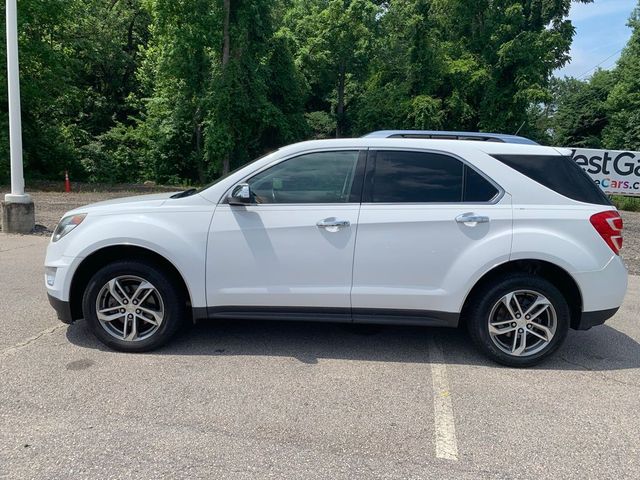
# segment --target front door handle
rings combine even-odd
[[[330,217],[319,221],[316,223],[317,227],[322,228],[334,229],[336,230],[341,228],[350,227],[350,221],[346,220],[339,220],[334,217]]]
[[[466,224],[471,223],[475,224],[480,223],[488,223],[490,220],[488,216],[475,215],[475,214],[470,212],[466,213],[460,215],[455,218],[456,222]]]

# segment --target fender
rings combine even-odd
[[[68,300],[73,276],[78,267],[86,257],[103,248],[124,245],[141,247],[152,251],[162,256],[176,268],[184,280],[190,295],[193,307],[206,307],[205,275],[207,239],[210,223],[214,209],[210,207],[205,209],[190,211],[159,210],[151,212],[110,215],[89,214],[77,231],[70,233],[68,238],[63,238],[56,244],[51,244],[50,248],[58,253],[63,248],[62,256],[55,255],[59,258],[71,260],[70,264],[60,265],[68,269],[62,289],[62,300]]]
[[[601,271],[611,259],[613,253],[593,228],[589,221],[590,214],[584,215],[575,215],[571,218],[557,219],[563,223],[563,228],[550,229],[542,222],[529,222],[528,220],[514,221],[513,242],[510,260],[529,259],[544,260],[560,267],[572,275],[581,273]]]

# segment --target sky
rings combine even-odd
[[[595,66],[603,62],[599,67],[607,69],[614,67],[622,49],[631,35],[631,31],[626,25],[629,16],[638,3],[637,0],[596,0],[591,4],[573,3],[569,16],[576,30],[570,54],[572,59],[565,67],[556,71],[555,76],[573,76],[577,78],[586,78],[593,73]]]

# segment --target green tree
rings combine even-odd
[[[141,87],[136,71],[139,65],[140,51],[148,42],[151,17],[140,0],[114,0],[107,2],[85,1],[79,3],[75,20],[69,27],[68,35],[75,40],[68,45],[73,76],[70,87],[73,93],[66,104],[65,121],[65,131],[75,145],[75,155],[79,156],[80,166],[92,181],[129,182],[138,178],[142,167],[132,152],[128,152],[129,142],[122,142],[122,135],[130,121],[130,116],[138,114],[140,105],[137,100]]]
[[[450,63],[468,57],[466,78],[480,73],[482,77],[481,88],[468,92],[460,91],[456,82],[448,82],[451,95],[458,93],[464,103],[477,113],[469,118],[467,125],[472,128],[505,132],[514,132],[519,129],[526,134],[535,134],[527,122],[531,105],[549,100],[548,82],[553,71],[566,63],[574,31],[572,24],[567,18],[571,0],[512,0],[467,2],[462,0],[438,0],[441,22],[457,53],[451,56]],[[583,4],[592,0],[582,0]]]
[[[225,174],[233,167],[241,165],[253,157],[292,141],[301,139],[306,132],[306,126],[303,114],[303,95],[298,74],[294,66],[288,38],[275,32],[272,15],[274,3],[269,0],[224,0],[222,14],[221,58],[214,66],[212,73],[212,85],[206,129],[206,149],[214,174]]]
[[[213,48],[221,41],[221,33],[219,29],[220,9],[209,0],[149,0],[147,4],[152,20],[150,29],[151,37],[147,46],[143,51],[143,60],[137,73],[143,86],[144,107],[135,132],[141,146],[140,151],[144,166],[144,176],[163,182],[178,182],[182,179],[191,179],[203,182],[207,179],[207,160],[204,154],[204,134],[211,82],[211,70],[218,54]]]
[[[205,182],[262,153],[303,138],[354,135],[381,128],[492,130],[520,133],[545,140],[552,131],[560,142],[597,146],[601,131],[604,145],[631,148],[640,144],[640,116],[638,112],[638,13],[630,19],[635,32],[614,74],[597,73],[589,82],[566,81],[550,86],[550,72],[566,62],[574,28],[566,18],[571,0],[284,0],[19,0],[19,19],[25,163],[27,176],[60,178],[66,168],[78,179],[119,182],[152,179],[167,183]],[[0,101],[5,107],[0,114],[0,182],[8,178],[7,96],[3,88]],[[0,69],[0,82],[6,85],[6,69]]]
[[[299,139],[306,133],[303,111],[303,96],[287,38],[275,34],[271,17],[272,1],[225,0],[213,2],[208,0],[184,1],[154,0],[148,4],[153,16],[150,41],[140,73],[148,96],[134,137],[143,145],[145,165],[154,165],[145,175],[164,182],[188,179],[203,183],[268,150]]]
[[[62,123],[68,98],[73,95],[72,83],[73,71],[70,66],[71,56],[62,46],[68,38],[67,33],[70,18],[76,10],[78,3],[68,0],[24,0],[19,2],[18,28],[19,34],[22,119],[25,171],[29,177],[40,176],[46,173],[60,173],[69,157],[73,155],[73,145],[67,137]],[[6,45],[4,39],[0,44],[2,49],[0,56],[0,82],[3,86],[0,101],[0,124],[3,128],[0,144],[0,180],[6,181],[9,173],[8,160],[9,153],[8,140],[8,105],[6,85]],[[0,37],[5,38],[5,21],[0,23]],[[4,19],[4,2],[2,2],[1,15]]]
[[[291,9],[285,20],[286,30],[296,42],[296,62],[304,77],[310,93],[309,101],[307,106],[310,111],[330,111],[335,115],[336,125],[336,136],[341,138],[348,130],[346,112],[368,70],[368,65],[374,53],[372,49],[380,7],[370,0],[295,0]]]
[[[358,123],[360,131],[385,126],[395,125],[407,128],[436,128],[495,131],[512,133],[519,130],[524,134],[539,138],[546,134],[539,130],[537,104],[550,101],[549,81],[554,70],[566,63],[574,29],[567,17],[571,0],[484,0],[473,2],[462,0],[431,0],[403,1],[391,2],[381,20],[382,32],[379,56],[369,79]]]
[[[607,101],[607,106],[609,110],[609,123],[603,133],[603,143],[607,148],[618,149],[640,150],[640,6],[633,11],[628,24],[632,29],[632,35],[621,56],[614,71],[615,83]]]
[[[379,24],[375,47],[376,55],[369,64],[369,75],[357,104],[355,116],[355,132],[362,133],[372,130],[402,128],[437,129],[442,128],[445,122],[445,106],[440,92],[442,88],[445,64],[445,45],[437,25],[437,17],[431,0],[398,0],[386,5],[378,19]]]
[[[554,96],[556,100],[556,104],[552,122],[554,144],[565,146],[588,148],[603,148],[602,133],[609,122],[607,100],[615,81],[615,76],[609,71],[597,70],[589,80],[581,81],[574,78],[568,78],[556,81],[554,87]]]
[[[102,159],[106,156],[101,137],[119,121],[125,121],[132,111],[127,100],[138,88],[135,73],[138,65],[137,48],[146,41],[148,18],[137,0],[114,0],[107,2],[83,0],[20,0],[19,5],[19,33],[25,172],[28,177],[43,176],[61,178],[64,170],[69,169],[75,178],[81,178],[88,174],[93,178],[97,170],[112,171]],[[3,136],[0,146],[0,179],[9,171],[5,166],[8,153],[7,137]],[[0,124],[7,125],[6,92],[4,88],[0,100],[5,106],[0,118]],[[6,86],[6,73],[4,67],[0,71],[0,82]],[[2,63],[6,61],[3,48]]]

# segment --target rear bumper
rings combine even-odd
[[[618,255],[614,255],[603,269],[598,271],[577,273],[572,274],[581,292],[583,315],[587,314],[614,310],[621,306],[627,289],[627,271],[622,259]]]
[[[600,325],[606,322],[610,318],[614,316],[617,312],[619,308],[614,308],[603,310],[587,312],[583,312],[579,321],[573,328],[577,330],[587,330],[594,326]]]
[[[49,302],[56,312],[59,319],[64,323],[71,324],[73,321],[71,312],[70,303],[66,301],[61,300],[49,294],[47,294]]]
[[[621,257],[614,255],[603,269],[598,271],[574,274],[574,278],[580,288],[582,299],[582,312],[579,319],[573,319],[571,327],[577,330],[587,330],[594,326],[600,325],[616,314],[623,301],[627,289],[628,281],[627,270]]]

